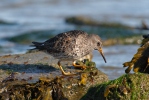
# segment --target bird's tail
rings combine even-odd
[[[41,50],[45,50],[45,48],[44,43],[35,42],[31,42],[34,44],[30,46],[36,47],[32,49],[29,50],[37,50],[35,49]]]

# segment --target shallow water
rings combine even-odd
[[[137,50],[139,47],[139,45],[116,45],[114,46],[104,47],[103,50],[104,51],[107,62],[106,64],[100,55],[97,51],[94,52],[94,56],[93,61],[97,62],[96,63],[96,67],[100,70],[105,73],[109,76],[109,79],[113,79],[117,78],[125,73],[125,67],[124,69],[122,63],[123,65],[123,63],[131,60],[133,56],[137,51]]]

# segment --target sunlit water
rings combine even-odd
[[[67,16],[83,15],[94,18],[94,19],[105,22],[106,21],[110,21],[117,22],[125,24],[132,26],[140,26],[142,21],[145,21],[148,25],[149,21],[149,0],[141,0],[143,1],[137,0],[87,0],[89,1],[83,0],[1,0],[0,3],[0,20],[2,20],[10,22],[15,23],[14,25],[0,25],[0,45],[3,49],[0,49],[0,55],[8,54],[25,53],[29,47],[28,45],[22,45],[3,40],[4,37],[9,37],[21,34],[28,31],[35,30],[44,30],[48,29],[48,30],[52,29],[57,30],[70,30],[75,28],[73,27],[75,26],[66,24],[64,20]],[[102,71],[108,74],[109,78],[112,79],[116,78],[123,74],[125,69],[122,65],[125,61],[130,61],[134,53],[136,53],[137,49],[140,46],[136,45],[130,45],[126,46],[116,45],[117,46],[103,47],[104,51],[106,59],[107,59],[107,63],[104,63],[104,62],[100,55],[96,52],[94,52],[94,59],[93,59],[96,63],[97,67]]]

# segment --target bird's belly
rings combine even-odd
[[[89,59],[89,61],[91,61],[93,56],[92,53],[88,54],[84,56],[80,55],[77,55],[77,53],[72,54],[66,53],[68,54],[64,53],[50,53],[54,58],[62,60],[72,60],[70,61],[74,60],[78,60],[83,61],[85,59]]]
[[[92,53],[88,54],[84,56],[79,58],[80,61],[84,61],[82,60],[87,59],[90,61],[91,61],[93,57]]]

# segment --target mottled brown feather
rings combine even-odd
[[[36,41],[36,44],[33,42],[36,48],[40,50],[41,49],[43,49],[56,58],[60,59],[61,60],[66,60],[70,59],[75,60],[79,59],[87,55],[91,54],[94,49],[98,49],[97,44],[101,43],[101,41],[98,35],[94,35],[92,38],[92,35],[88,35],[86,32],[79,30],[72,30],[74,31],[70,31],[62,33],[61,33],[50,39],[42,43],[37,43]]]

